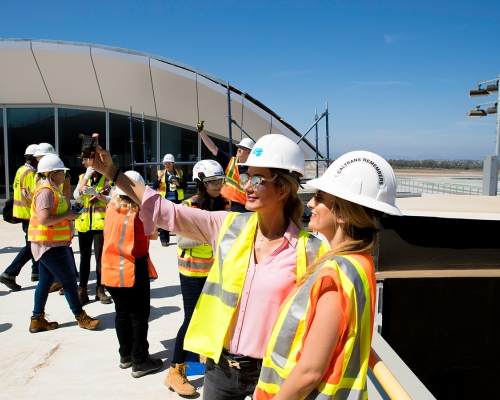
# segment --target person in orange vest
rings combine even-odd
[[[179,205],[184,199],[184,191],[187,186],[187,184],[184,179],[182,170],[175,168],[175,157],[171,154],[166,154],[163,159],[163,165],[165,166],[165,170],[158,170],[157,180],[153,184],[153,189],[158,191],[161,196]],[[168,247],[170,241],[169,236],[170,236],[169,232],[163,229],[159,228],[159,234],[162,247]]]
[[[374,249],[378,240],[376,217],[384,213],[401,216],[401,212],[395,205],[397,183],[394,172],[388,162],[378,155],[365,151],[353,151],[338,158],[321,177],[308,181],[308,185],[318,190],[308,204],[312,214],[308,228],[323,234],[332,249],[308,267],[306,272],[298,281],[295,288],[282,303],[264,357],[258,383],[253,399],[260,400],[289,400],[310,398],[333,399],[368,399],[366,378],[372,337],[376,295],[376,281],[373,261],[370,251]]]
[[[203,142],[211,152],[217,162],[221,165],[225,172],[226,177],[225,184],[222,190],[222,195],[230,201],[231,206],[230,210],[238,212],[246,212],[245,203],[246,205],[246,195],[244,190],[240,184],[240,176],[247,173],[248,167],[243,165],[246,162],[255,143],[251,138],[243,138],[238,145],[236,156],[232,156],[218,148],[212,140],[204,131],[204,121],[200,121],[197,126],[198,132]]]
[[[186,376],[187,365],[185,362],[187,353],[183,348],[185,335],[199,297],[214,261],[214,255],[212,247],[208,244],[178,236],[178,264],[184,312],[184,319],[176,338],[171,364],[164,383],[180,395],[185,396],[195,395],[196,390],[189,382]],[[193,167],[193,179],[196,183],[197,194],[182,203],[191,207],[209,211],[218,211],[228,209],[228,201],[221,195],[221,191],[225,177],[224,172],[220,164],[213,160],[202,160]]]
[[[13,212],[13,216],[21,220],[22,228],[25,233],[25,245],[12,262],[0,276],[0,282],[5,285],[13,291],[17,291],[21,290],[21,286],[16,283],[16,278],[19,274],[23,266],[31,259],[32,265],[31,281],[38,281],[39,277],[39,263],[33,259],[31,248],[31,244],[28,240],[27,232],[31,213],[31,203],[35,189],[36,183],[36,169],[38,162],[34,155],[38,146],[36,143],[28,146],[25,152],[25,164],[19,168],[16,174],[13,185],[14,197]]]
[[[132,367],[132,377],[137,378],[158,370],[163,366],[162,360],[152,358],[149,354],[149,344],[147,338],[150,309],[150,278],[157,278],[156,272],[149,257],[149,237],[144,234],[144,227],[139,215],[140,206],[129,197],[120,189],[116,188],[108,205],[104,227],[104,241],[101,274],[101,282],[106,286],[114,301],[116,313],[115,318],[115,325],[119,346],[120,362],[119,367],[123,369]],[[144,185],[144,179],[137,171],[126,171],[126,175],[136,182]]]
[[[79,216],[70,209],[70,205],[60,190],[68,169],[59,157],[54,155],[45,155],[38,165],[38,175],[40,179],[38,186],[35,191],[31,207],[31,217],[28,230],[28,239],[31,243],[31,249],[35,260],[39,260],[39,281],[36,288],[34,298],[34,307],[29,330],[32,333],[56,329],[58,326],[58,322],[49,322],[45,317],[45,308],[50,288],[55,279],[62,284],[67,302],[77,321],[80,328],[93,330],[99,326],[100,320],[89,317],[83,309],[78,298],[76,279],[76,268],[73,253],[70,246],[74,233],[72,221]]]

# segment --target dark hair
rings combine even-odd
[[[206,187],[204,183],[196,179],[196,184],[198,199],[198,208],[209,211],[217,211],[224,210],[226,206],[227,202],[225,198],[221,195],[215,198],[211,197],[208,193]]]

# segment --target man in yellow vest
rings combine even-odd
[[[25,238],[26,243],[11,264],[0,276],[0,282],[4,284],[13,291],[17,291],[21,290],[21,286],[16,283],[16,278],[19,274],[23,266],[31,259],[32,261],[32,268],[31,281],[38,281],[39,274],[38,267],[38,261],[34,261],[31,250],[31,242],[28,241],[27,234],[31,212],[31,203],[35,188],[36,169],[38,163],[37,159],[33,156],[37,148],[38,144],[33,144],[28,146],[25,152],[25,164],[19,168],[15,176],[13,187],[14,197],[13,212],[13,216],[22,220],[22,228],[26,235]]]
[[[226,176],[225,184],[222,189],[221,194],[230,201],[231,206],[230,211],[245,212],[246,196],[245,192],[240,186],[239,178],[241,174],[246,174],[248,167],[240,165],[246,162],[255,143],[251,138],[243,138],[238,145],[236,156],[232,156],[218,148],[212,140],[204,131],[204,126],[203,122],[199,122],[197,128],[201,138],[204,143],[213,155],[215,160],[221,165],[225,172]]]
[[[163,159],[164,170],[159,170],[157,179],[153,184],[153,189],[157,190],[160,195],[177,204],[181,203],[184,198],[184,191],[187,187],[187,183],[184,179],[182,170],[175,168],[175,157],[171,154],[166,154]],[[160,228],[159,233],[161,244],[164,248],[169,246],[169,232]]]

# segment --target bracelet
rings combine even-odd
[[[114,183],[115,183],[118,176],[121,171],[121,170],[122,169],[118,168],[112,181]]]

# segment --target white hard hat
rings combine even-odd
[[[143,185],[145,184],[145,182],[143,178],[140,174],[139,172],[131,170],[127,171],[124,174],[133,180]],[[126,195],[126,193],[118,187],[116,187],[115,192],[117,194],[122,195]]]
[[[389,214],[402,216],[401,211],[395,206],[395,202],[397,185],[396,179],[393,169],[387,161],[378,155],[367,151],[354,151],[345,154],[338,158],[326,171],[320,178],[314,179],[306,182],[315,188],[360,205]]]
[[[279,134],[269,134],[260,138],[255,144],[246,162],[239,165],[251,167],[256,167],[275,168],[287,170],[290,172],[296,172],[303,176],[305,175],[305,162],[304,155],[300,147],[290,139],[283,135]]]
[[[225,177],[224,171],[221,165],[217,162],[213,160],[207,159],[208,160],[203,160],[196,163],[193,169],[193,181],[197,180],[202,181],[207,181],[226,178]]]
[[[40,143],[37,148],[33,156],[37,157],[40,156],[44,156],[48,154],[58,155],[52,145],[48,143]]]
[[[41,159],[38,164],[37,171],[40,173],[53,171],[64,170],[69,170],[69,168],[66,168],[63,162],[57,155],[49,154],[48,154]]]
[[[38,147],[38,144],[31,144],[26,148],[24,156],[33,156],[35,153]]]
[[[162,162],[170,162],[174,163],[175,161],[175,159],[173,155],[171,154],[166,154],[164,157]]]
[[[252,149],[254,147],[255,143],[252,139],[248,138],[243,138],[238,145],[238,147],[243,147],[248,149]]]

